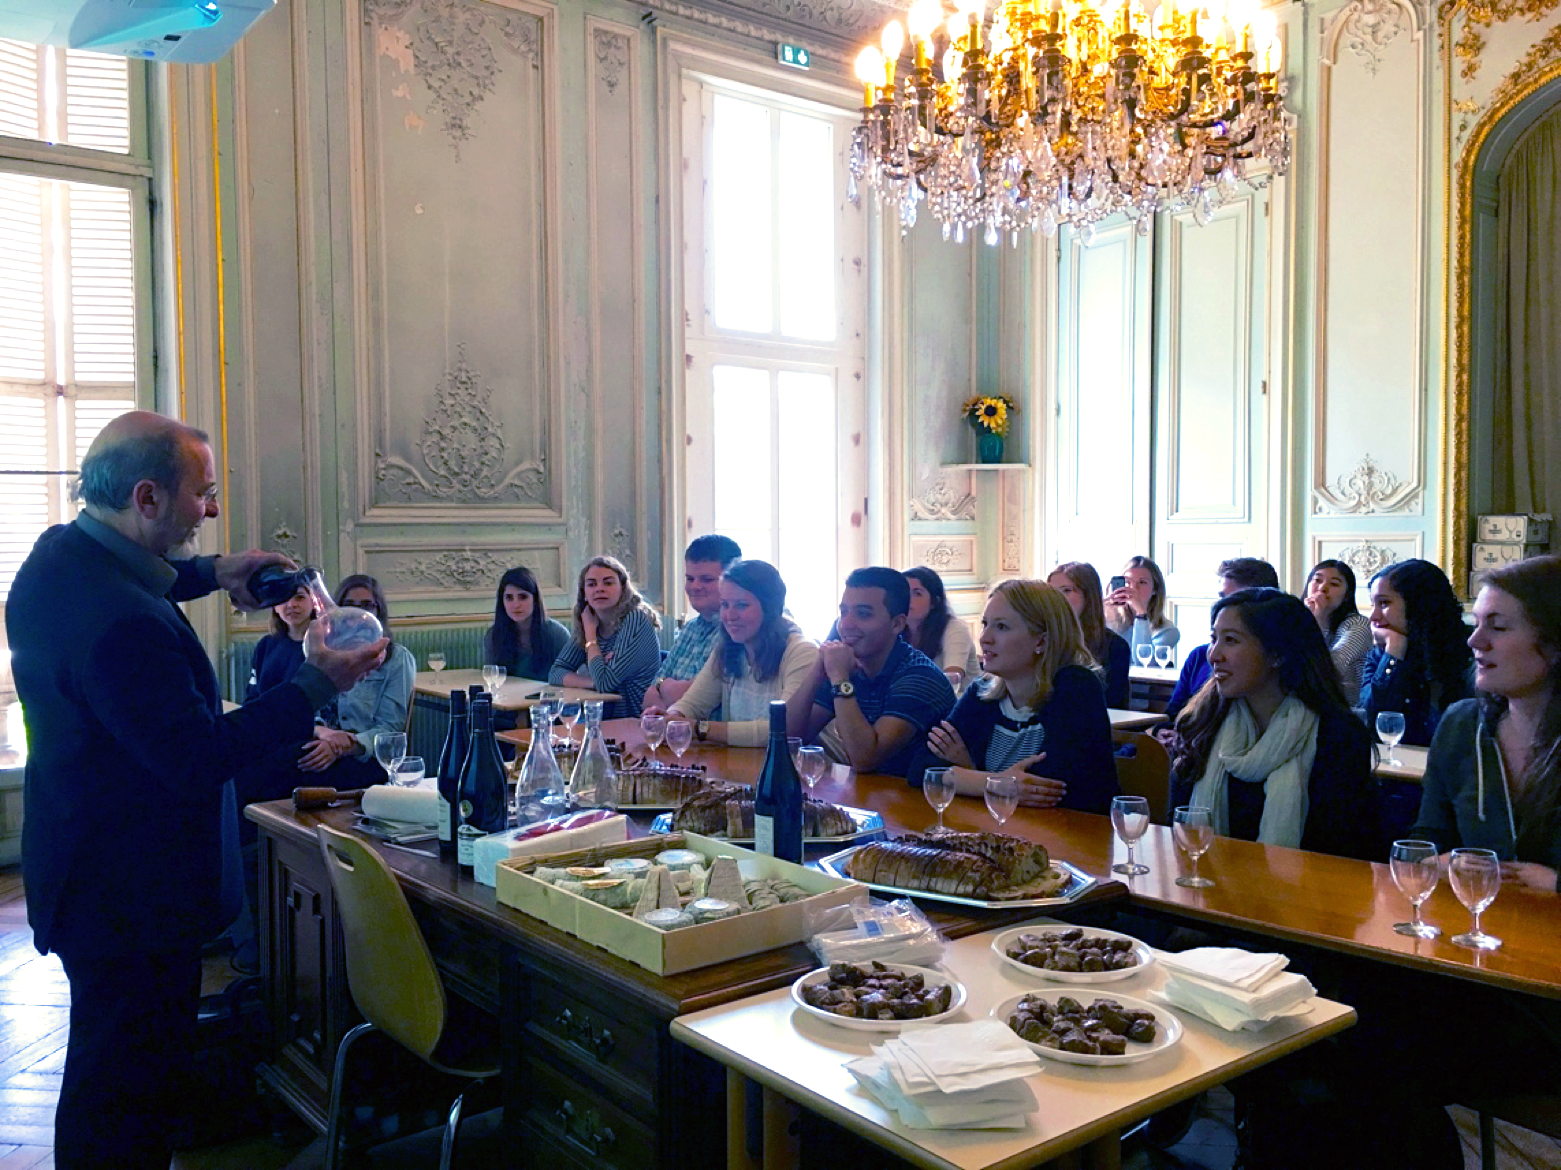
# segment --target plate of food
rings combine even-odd
[[[652,831],[660,833],[687,831],[729,840],[735,844],[748,844],[754,840],[754,790],[752,786],[713,783],[685,800],[675,811],[657,817],[651,824]],[[884,821],[877,812],[805,798],[803,809],[804,838],[811,842],[842,844],[862,841],[884,833]]]
[[[1182,1040],[1183,1026],[1173,1013],[1142,1000],[1126,996],[1090,998],[1060,989],[1045,989],[1010,998],[992,1009],[991,1016],[1004,1022],[1040,1056],[1064,1063],[1103,1067],[1129,1065],[1145,1061],[1176,1046]]]
[[[963,984],[949,975],[933,969],[874,961],[863,964],[837,962],[804,975],[792,985],[791,995],[799,1010],[830,1024],[859,1031],[894,1032],[908,1025],[926,1025],[946,1022],[962,1008],[968,995]]]
[[[829,875],[858,881],[878,891],[988,909],[1055,906],[1072,902],[1096,884],[1096,879],[1066,862],[1051,859],[1044,846],[1005,834],[945,830],[855,846],[820,859],[819,865]]]
[[[1058,982],[1085,984],[1112,982],[1130,978],[1153,965],[1156,956],[1151,948],[1130,936],[1103,929],[1060,925],[1055,927],[1032,926],[1015,928],[1002,932],[993,939],[991,948],[1003,963],[1031,975]]]

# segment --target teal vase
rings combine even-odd
[[[985,430],[978,430],[977,435],[977,459],[980,464],[1001,464],[1004,460],[1005,437],[1001,435]]]

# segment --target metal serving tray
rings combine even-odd
[[[1063,905],[1073,902],[1098,883],[1098,879],[1066,861],[1053,859],[1052,864],[1069,876],[1070,882],[1060,893],[1047,897],[985,900],[884,885],[864,881],[863,884],[876,891],[961,906],[982,909],[1039,908]],[[837,878],[861,881],[850,877],[845,868],[846,861],[861,845],[857,844],[823,858],[817,863],[824,873]]]
[[[859,845],[883,833],[885,826],[881,815],[874,811],[846,806],[838,806],[850,816],[857,826],[854,832],[841,836],[819,837],[805,837],[807,843],[836,844],[852,843]],[[674,831],[672,824],[674,814],[669,812],[656,817],[651,824],[652,831],[658,833],[669,833]],[[752,838],[731,839],[732,844],[751,845]],[[729,840],[721,834],[711,834],[719,840]],[[831,876],[842,876],[836,873]]]

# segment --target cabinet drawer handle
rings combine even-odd
[[[565,1099],[557,1111],[556,1115],[565,1136],[572,1138],[588,1149],[595,1155],[600,1156],[615,1144],[616,1135],[595,1110],[580,1110],[570,1099]]]
[[[556,1024],[569,1040],[596,1056],[597,1060],[606,1061],[615,1047],[616,1042],[610,1030],[604,1026],[598,1030],[587,1017],[576,1016],[568,1007],[560,1010],[555,1019]]]

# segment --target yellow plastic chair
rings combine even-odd
[[[349,1050],[358,1039],[378,1029],[438,1071],[477,1082],[456,1098],[447,1115],[440,1164],[441,1170],[451,1170],[466,1093],[500,1072],[497,1056],[499,1025],[491,1017],[476,1033],[490,1051],[475,1060],[461,1059],[459,1067],[448,1062],[440,1047],[447,1044],[448,1005],[440,976],[398,881],[380,856],[360,839],[319,824],[317,834],[322,858],[330,879],[344,938],[348,981],[355,1003],[367,1022],[349,1031],[340,1042],[335,1062],[328,1116],[326,1170],[340,1170],[343,1132],[343,1093]]]
[[[1168,824],[1170,809],[1170,758],[1164,746],[1153,736],[1142,732],[1113,731],[1113,744],[1117,748],[1130,743],[1136,748],[1135,756],[1127,757],[1117,754],[1115,761],[1119,786],[1124,795],[1141,796],[1148,800],[1152,823]]]

